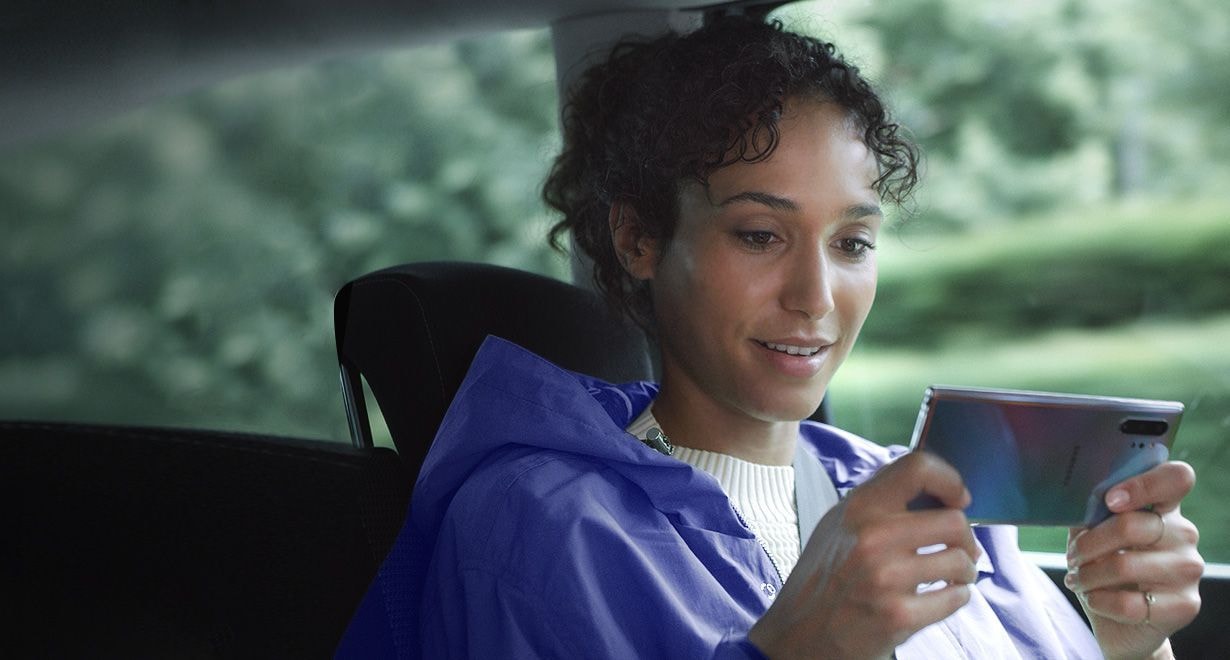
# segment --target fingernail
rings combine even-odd
[[[1066,548],[1067,552],[1071,553],[1074,549],[1077,541],[1079,538],[1079,534],[1072,534],[1069,539]]]
[[[1076,545],[1079,540],[1088,530],[1086,529],[1082,529],[1074,534],[1071,534],[1065,551],[1069,554],[1069,561],[1072,562],[1075,554]]]
[[[1071,590],[1076,591],[1077,579],[1075,571],[1069,571],[1064,578],[1064,582],[1065,586]]]
[[[1124,490],[1119,489],[1115,490],[1111,490],[1106,497],[1106,505],[1113,510],[1127,503],[1129,496]]]

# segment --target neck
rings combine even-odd
[[[665,379],[660,393],[653,405],[653,414],[672,443],[686,447],[722,453],[754,463],[766,465],[789,465],[793,462],[798,435],[799,421],[767,421],[756,418],[744,412],[724,407],[705,397],[689,397],[671,389]]]

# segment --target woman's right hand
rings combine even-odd
[[[963,511],[971,498],[956,470],[940,459],[924,453],[908,454],[881,469],[874,477],[855,489],[822,518],[776,601],[749,632],[749,639],[770,658],[879,658],[891,656],[895,648],[920,629],[947,617],[969,601],[969,585],[975,580],[978,549]],[[942,507],[912,511],[908,504],[921,494],[931,495]],[[919,593],[919,585],[944,580],[947,585]],[[919,554],[918,548],[940,544],[948,547],[930,554]]]

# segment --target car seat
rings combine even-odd
[[[444,415],[482,341],[490,334],[510,340],[568,369],[614,382],[651,378],[652,372],[649,344],[643,331],[612,312],[596,293],[560,281],[514,269],[477,263],[433,262],[395,266],[364,275],[344,285],[334,299],[336,343],[346,409],[354,444],[369,448],[374,442],[364,394],[365,383],[377,404],[412,482]]]
[[[139,658],[328,657],[401,528],[411,490],[397,456],[387,448],[357,449],[338,442],[207,430],[0,420],[0,527],[6,536],[0,550],[0,619],[6,622],[0,642],[0,658]]]

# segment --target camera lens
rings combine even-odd
[[[1119,429],[1125,434],[1132,435],[1155,436],[1162,436],[1168,429],[1168,425],[1165,421],[1157,420],[1129,419],[1122,422]]]

